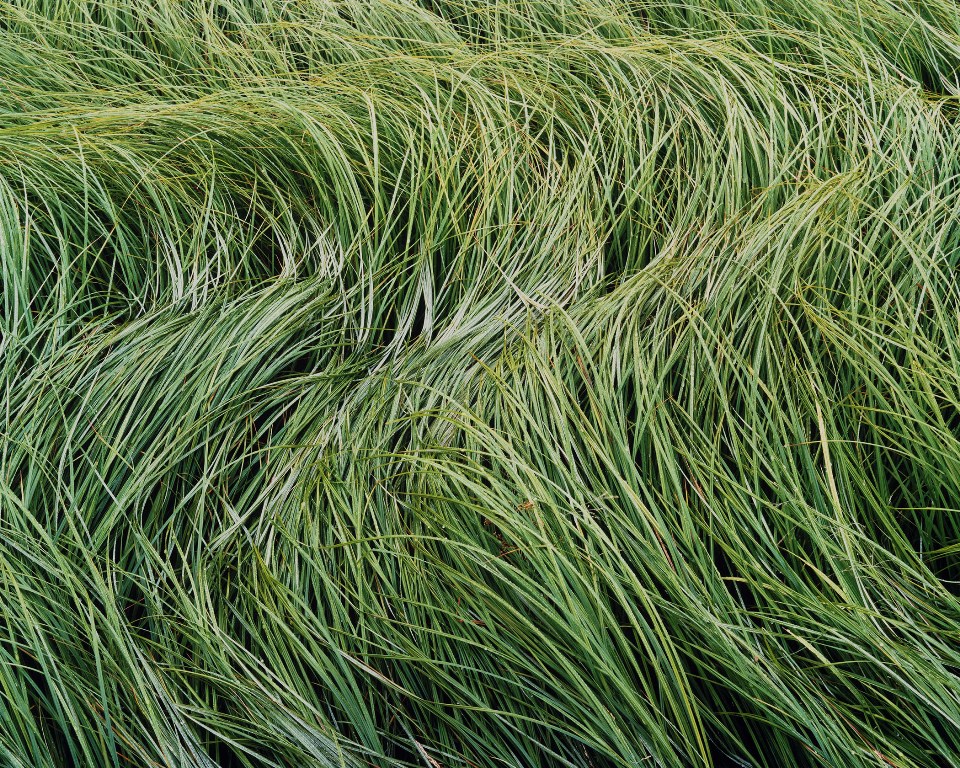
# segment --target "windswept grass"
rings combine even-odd
[[[946,767],[960,763],[960,7],[952,0],[683,0],[676,2],[481,0],[0,0],[0,351],[0,767],[421,768]]]

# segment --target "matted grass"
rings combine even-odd
[[[952,0],[676,0],[421,0],[8,0],[0,3],[0,351],[0,766],[12,768],[103,766],[528,768],[882,766],[936,768],[960,764],[960,7]]]

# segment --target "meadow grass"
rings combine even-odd
[[[0,766],[218,768],[856,767],[947,768],[960,762],[960,8],[954,0],[157,0],[0,0],[0,382]]]

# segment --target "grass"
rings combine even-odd
[[[960,9],[953,0],[681,0],[677,2],[413,0],[7,0],[0,3],[0,351],[0,765],[6,767],[363,768],[890,766],[932,768],[960,765]]]

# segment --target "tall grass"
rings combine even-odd
[[[952,0],[682,0],[678,2],[480,0],[8,0],[0,3],[0,350],[0,766],[327,767],[887,766],[925,768],[960,764],[960,7]]]

